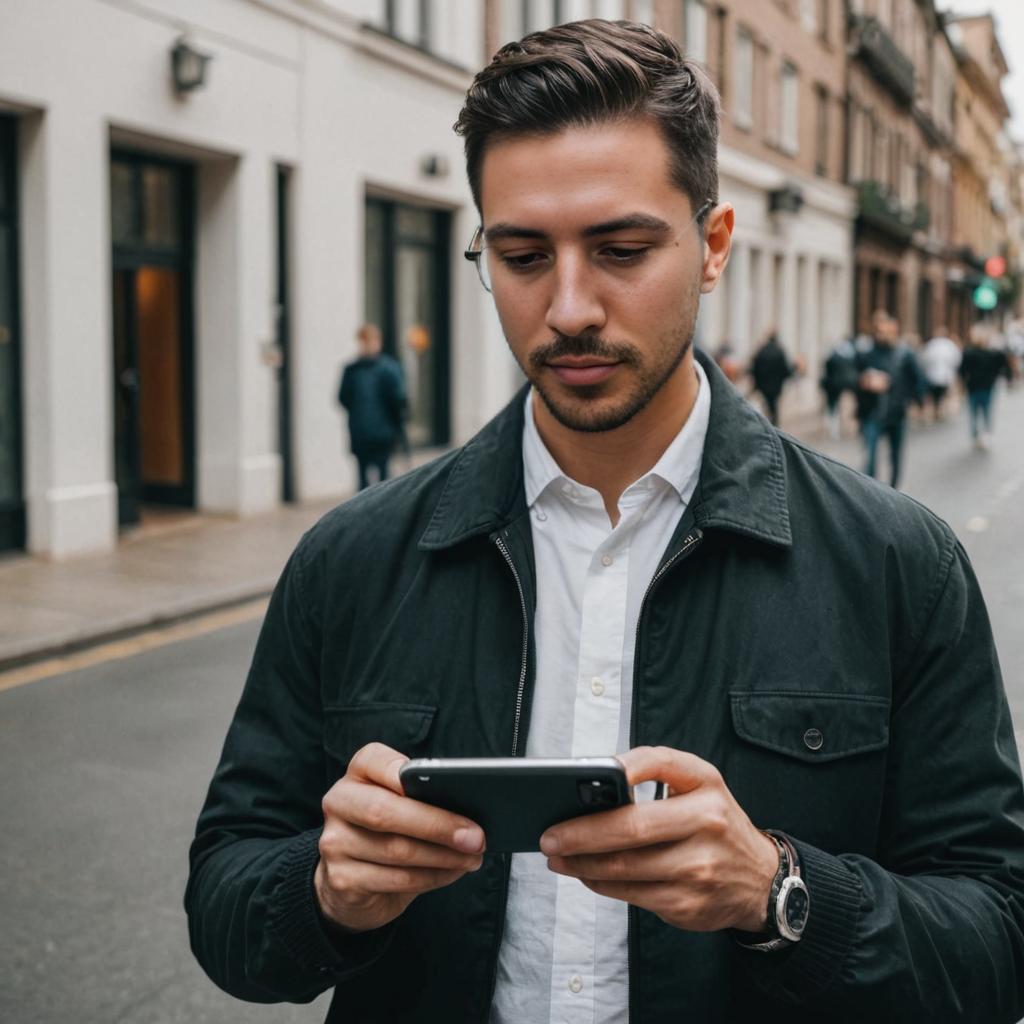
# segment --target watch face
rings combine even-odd
[[[803,931],[807,921],[809,909],[809,899],[806,889],[802,886],[796,885],[789,889],[784,907],[785,923],[789,930],[798,935]]]

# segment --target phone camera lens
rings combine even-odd
[[[577,786],[579,799],[583,805],[594,808],[612,806],[616,803],[616,792],[613,784],[599,779],[580,781]]]

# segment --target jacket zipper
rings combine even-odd
[[[502,554],[514,577],[519,596],[523,623],[523,633],[521,667],[516,697],[512,752],[513,757],[517,756],[518,740],[528,665],[528,649],[529,621],[525,598],[520,576],[517,570],[502,536],[494,538],[494,543]]]
[[[512,744],[512,757],[517,756],[518,741],[528,667],[529,618],[521,578],[502,536],[496,536],[492,539],[512,572],[519,595],[523,626],[523,633],[521,666],[516,695],[514,726]],[[507,862],[505,866],[502,893],[501,918],[499,936],[503,933],[508,896],[511,865],[511,857],[507,855]],[[483,1019],[485,1023],[489,1018],[495,990],[500,952],[500,948],[495,952],[489,991]]]
[[[702,538],[703,532],[698,528],[694,528],[685,538],[682,545],[655,574],[650,581],[641,601],[634,641],[634,681],[637,677],[637,670],[640,663],[639,655],[640,628],[648,598],[662,577],[697,546]],[[635,975],[632,969],[632,963],[635,957],[636,907],[629,905],[627,915],[627,964],[629,1020],[637,1020],[635,1005],[637,1001]],[[634,682],[630,729],[630,748],[636,744],[636,719],[638,703],[636,686]]]

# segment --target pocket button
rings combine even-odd
[[[812,751],[819,751],[823,745],[824,739],[822,732],[816,728],[810,728],[804,733],[803,738],[804,743],[807,748]]]

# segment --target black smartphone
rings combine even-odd
[[[464,815],[481,826],[485,833],[487,852],[531,852],[539,850],[540,836],[552,825],[576,817],[631,804],[632,795],[623,766],[613,756],[560,759],[515,758],[412,759],[400,769],[400,777],[406,796]]]

